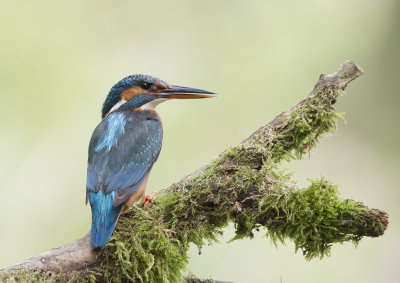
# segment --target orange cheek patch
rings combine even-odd
[[[123,91],[120,96],[121,98],[127,101],[128,101],[137,95],[137,94],[142,93],[147,93],[147,91],[146,91],[141,88],[137,86],[135,86],[131,88]]]

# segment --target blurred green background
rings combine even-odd
[[[306,178],[325,176],[338,185],[343,197],[364,201],[366,205],[386,210],[390,215],[390,225],[384,236],[376,239],[364,238],[356,249],[352,244],[333,246],[331,257],[306,262],[300,252],[295,255],[292,243],[275,246],[258,231],[255,239],[226,243],[234,233],[229,227],[218,245],[204,247],[199,257],[196,247],[192,247],[189,268],[196,276],[239,282],[380,282],[398,282],[400,276],[399,207],[399,112],[400,12],[399,1],[389,0],[224,1],[171,1],[0,1],[1,46],[0,51],[0,161],[0,267],[4,267],[77,239],[89,231],[91,218],[89,206],[85,206],[85,194],[87,147],[92,132],[100,120],[101,104],[112,85],[126,75],[141,73],[157,76],[171,83],[201,88],[217,92],[217,99],[167,102],[159,107],[165,130],[163,150],[150,178],[148,191],[160,190],[206,163],[227,147],[238,143],[260,126],[291,106],[311,91],[321,72],[332,72],[347,59],[353,59],[365,70],[365,74],[352,83],[337,104],[338,108],[346,113],[347,124],[340,123],[338,131],[323,139],[322,143],[312,151],[310,158],[284,165],[294,172],[300,186],[307,185]]]

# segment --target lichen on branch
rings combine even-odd
[[[388,224],[388,216],[385,212],[375,209],[371,209],[356,201],[342,199],[335,185],[323,178],[312,180],[307,188],[299,189],[290,174],[285,173],[280,167],[281,160],[300,159],[316,145],[323,134],[335,130],[337,121],[342,119],[342,114],[332,107],[349,82],[362,74],[362,70],[352,61],[347,61],[335,73],[321,76],[311,94],[287,111],[276,117],[273,121],[262,127],[239,145],[228,149],[200,170],[160,192],[146,211],[136,208],[121,216],[115,232],[108,244],[98,252],[97,258],[79,275],[81,280],[104,280],[142,282],[185,282],[183,276],[188,260],[187,253],[190,243],[200,246],[206,243],[218,242],[222,229],[230,223],[234,224],[236,231],[235,240],[253,236],[254,231],[263,229],[267,237],[275,243],[282,242],[287,239],[294,242],[296,251],[300,249],[308,260],[329,255],[333,244],[349,241],[357,243],[365,236],[377,237],[383,234]],[[63,279],[71,279],[65,271]]]

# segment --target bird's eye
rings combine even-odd
[[[147,82],[142,82],[144,83],[140,83],[142,84],[140,85],[142,89],[147,90],[152,86],[152,84]]]

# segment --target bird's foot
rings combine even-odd
[[[143,208],[146,209],[147,205],[155,198],[156,192],[154,192],[148,195],[146,195],[145,200],[143,204]]]

